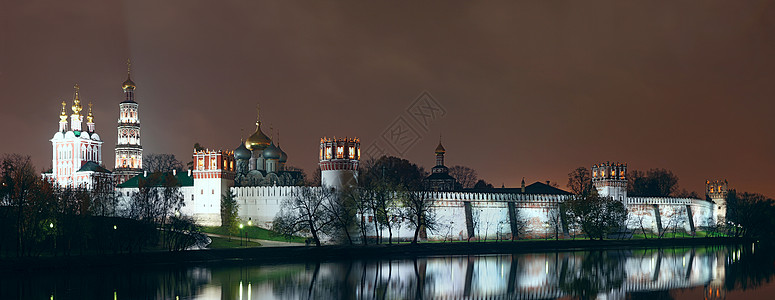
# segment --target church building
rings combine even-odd
[[[58,130],[51,139],[52,147],[52,169],[42,175],[60,187],[82,188],[91,189],[101,182],[110,180],[110,171],[102,167],[101,149],[103,142],[95,130],[95,126],[91,103],[89,103],[89,109],[86,119],[86,128],[83,127],[84,118],[81,114],[82,108],[80,96],[80,88],[76,83],[74,96],[71,108],[72,113],[69,117],[70,123],[66,111],[66,102],[62,102],[62,108],[59,118]]]

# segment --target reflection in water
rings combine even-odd
[[[559,252],[478,256],[453,256],[392,260],[361,260],[279,265],[184,266],[153,269],[92,269],[75,272],[55,271],[16,275],[0,274],[0,299],[134,299],[256,299],[399,299],[485,297],[499,297],[537,299],[567,297],[586,299],[602,298],[613,299],[671,299],[670,289],[704,287],[706,299],[722,299],[728,289],[752,290],[768,283],[773,276],[773,254],[750,245],[672,249],[654,249]]]

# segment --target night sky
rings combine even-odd
[[[552,180],[564,187],[571,169],[605,161],[626,161],[631,169],[667,168],[680,177],[679,186],[703,194],[705,179],[727,178],[732,188],[775,196],[775,7],[770,1],[678,1],[647,3],[612,1],[546,1],[487,3],[448,2],[403,3],[366,1],[326,3],[314,0],[298,4],[249,1],[46,1],[3,0],[0,4],[0,125],[5,131],[0,153],[29,153],[40,170],[51,167],[51,138],[56,130],[61,100],[72,101],[74,83],[80,84],[83,103],[93,102],[97,130],[105,142],[102,152],[105,165],[112,169],[119,102],[123,100],[121,84],[126,78],[126,60],[131,57],[145,153],[171,153],[188,163],[195,141],[211,149],[233,149],[255,130],[255,105],[260,102],[264,132],[271,136],[270,126],[280,131],[280,144],[289,156],[289,163],[311,172],[316,166],[320,136],[360,137],[364,153],[374,142],[388,154],[400,155],[430,170],[440,134],[447,151],[447,166],[464,165],[476,169],[481,177],[497,186],[517,187],[524,176],[528,182]],[[412,109],[425,90],[430,93],[437,109],[430,119],[413,118]],[[411,135],[400,144],[387,144],[385,137],[400,124]]]

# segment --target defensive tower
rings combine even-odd
[[[356,184],[358,175],[357,170],[360,157],[360,143],[358,138],[329,138],[323,137],[320,141],[320,146],[319,163],[321,171],[321,185],[325,187],[334,188],[341,188],[345,186],[352,186]]]
[[[726,218],[727,204],[726,200],[728,192],[728,184],[727,180],[723,179],[719,179],[715,180],[706,180],[706,193],[707,197],[711,199],[714,204],[714,222],[718,223],[721,222],[725,222]]]
[[[592,166],[592,181],[600,197],[611,197],[616,200],[621,201],[625,201],[627,198],[627,179],[626,177],[627,167],[626,163],[614,163],[607,162]]]

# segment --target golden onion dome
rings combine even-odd
[[[136,88],[135,84],[131,79],[131,63],[129,59],[127,61],[127,80],[123,82],[122,87],[124,89],[134,89]]]
[[[244,144],[246,148],[252,151],[257,150],[263,150],[270,145],[271,139],[262,132],[260,126],[260,122],[257,122],[257,128],[255,132],[249,137],[247,139]]]

